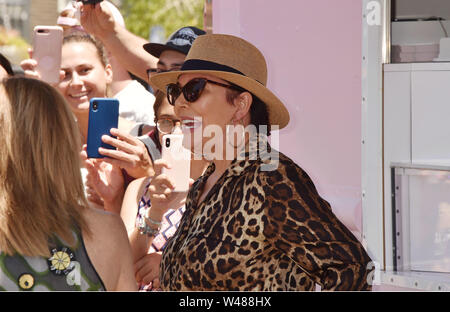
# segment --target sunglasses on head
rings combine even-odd
[[[175,105],[175,102],[182,93],[187,102],[194,102],[199,99],[205,87],[208,82],[219,86],[227,88],[236,90],[241,92],[246,91],[238,86],[224,84],[204,78],[194,78],[188,82],[182,87],[179,86],[179,84],[171,83],[166,86],[166,92],[168,101],[171,105]]]

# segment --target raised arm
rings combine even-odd
[[[146,190],[145,187],[148,182],[148,178],[141,178],[133,181],[128,185],[122,204],[120,215],[126,227],[132,250],[134,261],[135,262],[147,254],[153,238],[146,235],[141,235],[138,228],[136,226],[136,220],[138,212],[140,198]]]
[[[133,263],[130,245],[128,240],[123,222],[117,214],[112,214],[101,210],[88,208],[84,211],[91,234],[84,233],[83,237],[86,249],[90,259],[96,270],[100,276],[107,290],[112,291],[137,291],[137,285],[134,276]]]
[[[101,2],[95,5],[86,5],[80,4],[81,8],[81,24],[86,31],[99,39],[105,45],[106,49],[116,57],[123,65],[126,69],[147,82],[148,79],[146,71],[149,68],[156,68],[158,59],[148,53],[143,49],[143,45],[148,41],[131,33],[124,27],[115,22],[110,10],[105,3]]]

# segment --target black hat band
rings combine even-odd
[[[218,71],[233,73],[241,75],[247,77],[245,74],[240,71],[229,66],[209,61],[202,60],[198,59],[190,59],[186,61],[185,61],[180,70],[182,71],[195,70]],[[263,83],[258,80],[254,79],[254,80],[263,85],[265,85]]]
[[[219,64],[214,62],[197,59],[190,59],[186,61],[185,61],[181,68],[181,71],[196,70],[220,71],[221,71],[239,74],[245,76],[242,72],[226,65]]]

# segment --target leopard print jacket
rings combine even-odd
[[[187,198],[186,211],[176,232],[163,253],[160,270],[161,289],[190,291],[205,290],[249,290],[253,291],[304,290],[315,290],[315,283],[319,284],[322,290],[371,290],[368,280],[370,258],[358,240],[334,215],[328,202],[320,197],[310,177],[288,157],[279,152],[278,169],[270,171],[261,170],[262,166],[268,163],[259,157],[253,157],[247,152],[243,160],[235,159],[207,195],[203,202],[198,202],[203,186],[215,167],[212,162],[204,174],[195,182]]]

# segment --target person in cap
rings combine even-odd
[[[184,62],[186,56],[194,41],[198,36],[206,34],[205,31],[193,26],[189,26],[187,27],[182,27],[173,33],[165,44],[153,43],[146,43],[143,47],[146,51],[158,59],[156,68],[151,68],[147,69],[148,77],[149,82],[151,77],[155,73],[167,72],[168,71],[179,70]]]
[[[143,49],[158,59],[156,67],[147,69],[147,80],[152,88],[155,89],[149,82],[152,74],[176,70],[180,69],[191,46],[194,41],[198,36],[206,34],[205,31],[193,26],[187,26],[179,29],[173,33],[165,44],[155,43],[147,43],[143,45]],[[148,124],[142,123],[135,127],[135,134],[141,136],[140,139],[145,143],[152,158],[154,161],[160,157],[153,157],[157,155],[153,142],[148,139],[147,135],[151,135],[150,131],[155,128]]]
[[[168,243],[162,255],[160,271],[160,285],[163,290],[249,290],[264,291],[287,290],[314,290],[316,282],[324,290],[371,290],[368,265],[371,260],[361,244],[333,213],[328,202],[321,198],[308,174],[290,159],[270,146],[267,137],[272,129],[282,129],[289,124],[289,112],[280,99],[267,88],[267,66],[263,54],[252,44],[236,36],[213,34],[197,37],[180,70],[154,75],[150,82],[165,92],[183,126],[184,143],[196,157],[208,159],[210,164],[206,171],[191,187],[186,200],[186,209],[177,232]],[[164,212],[180,196],[173,191],[174,182],[160,171],[171,165],[161,159],[155,162],[156,177],[150,182],[149,193],[152,205],[144,220],[149,228],[155,228]]]
[[[156,67],[147,69],[148,81],[149,81],[153,74],[172,71],[180,69],[194,41],[198,36],[206,34],[206,32],[196,27],[188,26],[179,29],[173,33],[165,44],[153,43],[148,43],[143,45],[144,50],[153,56],[159,58]],[[159,152],[156,148],[155,144],[158,141],[150,138],[155,137],[153,134],[158,129],[151,129],[148,125],[142,124],[140,129],[137,134],[140,135],[139,139],[146,145],[147,149],[153,160],[161,158]]]

